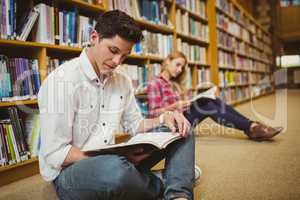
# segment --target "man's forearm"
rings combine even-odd
[[[138,129],[137,132],[146,132],[154,128],[156,128],[160,126],[159,118],[158,117],[156,118],[148,119],[144,119],[140,124]]]
[[[72,146],[67,155],[65,160],[64,161],[62,166],[64,167],[72,164],[83,159],[89,157],[85,155],[84,152],[82,152],[79,148]]]

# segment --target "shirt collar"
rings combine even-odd
[[[159,80],[160,79],[165,82],[165,83],[170,84],[170,82],[164,78],[160,73],[158,76]]]
[[[95,81],[100,84],[100,80],[95,71],[94,68],[91,63],[87,55],[86,50],[88,49],[84,48],[80,55],[81,68],[82,70],[85,74],[91,81]],[[112,72],[105,78],[104,83],[109,79],[113,77],[114,76],[114,72]]]

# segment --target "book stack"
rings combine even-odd
[[[16,108],[14,107],[10,107],[1,111],[1,116],[2,120],[0,120],[0,166],[15,164],[29,159],[30,153],[26,141],[23,129],[23,125]]]
[[[1,101],[12,101],[30,99],[36,98],[36,95],[38,92],[41,84],[40,79],[40,74],[38,65],[38,61],[36,59],[16,58],[8,58],[2,55],[0,58],[0,97]]]

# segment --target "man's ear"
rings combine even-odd
[[[94,45],[100,41],[100,36],[98,32],[94,30],[91,32],[90,39],[90,45],[92,46],[96,46]]]

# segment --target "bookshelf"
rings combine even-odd
[[[177,4],[176,0],[165,0],[164,5],[168,11],[165,14],[168,19],[166,23],[156,23],[145,19],[145,17],[135,17],[136,22],[139,23],[146,32],[170,37],[172,42],[171,48],[177,49],[186,53],[188,58],[188,66],[190,74],[190,82],[189,89],[195,94],[202,90],[207,88],[204,82],[209,81],[219,86],[221,91],[224,91],[224,96],[231,96],[228,100],[225,97],[226,102],[235,105],[251,100],[250,92],[255,87],[262,87],[267,84],[260,80],[268,77],[265,82],[270,83],[272,79],[270,70],[272,66],[272,53],[270,34],[259,25],[250,14],[245,10],[234,0],[228,0],[226,1],[234,11],[230,11],[222,9],[217,5],[221,2],[226,0],[196,0],[197,5],[182,5]],[[72,46],[34,42],[30,36],[28,41],[21,41],[4,39],[0,39],[0,53],[10,57],[18,57],[33,58],[38,60],[41,82],[47,77],[48,64],[49,58],[68,59],[79,55],[82,50],[81,46]],[[38,161],[35,157],[26,161],[9,166],[0,167],[0,186],[34,174],[38,173]],[[68,9],[71,7],[76,7],[80,15],[93,16],[100,12],[103,12],[112,8],[109,0],[103,0],[103,4],[99,5],[92,4],[82,0],[62,0],[57,6],[63,9]],[[154,54],[142,52],[138,52],[130,54],[125,62],[131,64],[135,64],[141,66],[152,66],[162,63],[164,57],[160,54]],[[234,76],[245,76],[246,82],[235,82],[231,85],[222,85],[221,73],[225,72]],[[27,105],[37,105],[37,99],[22,100],[7,102],[0,102],[0,108],[5,108],[10,106]],[[225,62],[223,66],[219,64],[219,51],[232,57],[232,62],[230,66]],[[238,33],[230,30],[219,22],[220,15],[225,18],[225,22],[234,23],[234,27],[240,30]],[[255,98],[272,93],[272,88],[255,95]],[[225,42],[223,43],[219,41],[220,33],[224,35],[232,44]],[[140,90],[135,93],[137,97],[145,98],[145,90]],[[193,56],[191,52],[196,52],[201,57]],[[240,98],[236,98],[237,94],[245,94]],[[34,0],[27,0],[33,6]],[[178,23],[179,19],[183,23]],[[180,27],[184,24],[185,27]]]

